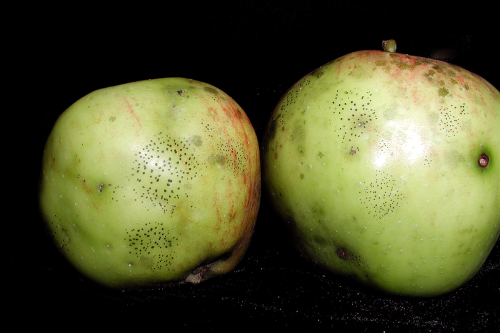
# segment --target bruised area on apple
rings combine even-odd
[[[359,51],[339,58],[317,69],[297,82],[283,97],[274,110],[263,144],[263,172],[271,199],[292,230],[296,244],[306,258],[337,273],[355,277],[369,285],[394,294],[428,296],[449,292],[463,284],[477,272],[493,247],[500,232],[500,176],[495,162],[500,150],[500,96],[497,90],[482,78],[461,68],[440,61],[381,51]]]
[[[131,83],[96,91],[80,99],[60,116],[46,144],[41,184],[40,203],[48,228],[60,250],[77,269],[98,282],[108,286],[121,288],[183,280],[196,283],[212,276],[225,273],[233,269],[243,256],[251,238],[260,202],[260,164],[257,138],[248,118],[241,108],[225,93],[205,83],[181,78],[168,78]]]

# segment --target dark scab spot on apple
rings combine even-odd
[[[434,71],[435,70],[437,71],[435,72],[442,73],[444,72],[440,65],[435,64],[433,67]]]
[[[447,89],[443,87],[442,86],[439,90],[439,96],[444,97],[448,95],[449,93],[448,89]]]
[[[298,120],[294,125],[292,134],[291,138],[293,142],[297,145],[297,150],[300,154],[304,154],[304,148],[303,144],[306,138],[305,129],[304,124],[305,126],[305,120]]]
[[[217,95],[218,93],[219,92],[215,89],[211,87],[204,87],[204,90],[209,93],[211,93]]]
[[[313,237],[314,242],[320,246],[323,246],[328,245],[328,240],[323,237],[319,235],[317,235]]]
[[[190,142],[196,146],[199,147],[202,145],[203,141],[200,135],[193,135],[195,136],[191,137]]]
[[[353,265],[359,267],[366,267],[366,266],[357,253],[354,252],[344,247],[341,246],[336,249],[335,253],[338,257],[340,260],[344,261],[350,265]]]
[[[317,69],[312,72],[311,73],[310,75],[315,77],[319,79],[322,75],[323,77],[324,72],[325,71],[321,70],[321,67]]]
[[[224,165],[226,162],[226,158],[224,155],[220,154],[215,154],[217,155],[211,155],[208,160],[211,165],[215,164]]]
[[[411,69],[411,67],[408,63],[402,62],[398,62],[397,65],[399,69],[403,70],[407,70]]]
[[[215,146],[214,152],[207,158],[205,166],[210,167],[215,167],[222,168],[229,172],[232,172],[234,176],[238,177],[244,174],[248,167],[248,154],[249,152],[244,142],[240,140],[234,140],[224,140],[219,142]]]
[[[349,260],[351,259],[351,255],[347,249],[343,247],[339,247],[336,251],[337,256],[341,259],[344,260]]]
[[[482,153],[479,158],[478,161],[478,165],[482,168],[484,168],[488,166],[489,162],[489,156],[487,155],[488,154]]]
[[[450,69],[450,70],[447,71],[447,74],[451,77],[455,77],[457,76],[456,72]],[[457,81],[455,80],[454,80],[455,82]]]

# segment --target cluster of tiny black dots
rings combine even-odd
[[[349,151],[350,154],[353,155],[354,155],[359,152],[359,147],[351,146],[350,150]]]
[[[286,94],[280,104],[281,104],[280,111],[285,112],[287,111],[288,107],[289,106],[296,103],[297,100],[304,87],[308,86],[311,82],[311,78],[309,77],[305,77],[300,81],[295,84]]]
[[[164,228],[163,224],[157,223],[145,223],[144,227],[126,230],[127,235],[126,240],[130,249],[129,253],[137,258],[146,257],[153,259],[154,264],[152,268],[153,270],[157,270],[168,267],[171,263],[171,260],[174,259],[175,251],[165,251],[163,250],[178,246],[178,237],[169,237],[169,231]]]
[[[439,128],[444,131],[446,136],[449,137],[455,136],[458,131],[459,131],[461,127],[460,123],[460,119],[459,117],[467,114],[467,111],[465,109],[465,105],[458,106],[460,107],[455,106],[452,108],[447,107],[440,109],[440,113],[438,123]]]
[[[279,114],[275,115],[270,123],[266,133],[265,140],[269,141],[273,140],[278,131],[284,131],[285,129],[283,118],[283,114]],[[278,142],[279,144],[280,145],[276,146],[270,144],[266,145],[266,148],[270,151],[276,160],[280,154],[278,154],[279,150],[284,146],[282,144]]]
[[[52,222],[53,227],[51,229],[52,234],[55,239],[57,239],[58,246],[60,250],[64,252],[68,252],[69,250],[70,241],[70,237],[68,237],[68,229],[65,228],[55,222]],[[57,214],[55,217],[57,218]],[[60,217],[59,220],[60,222]]]
[[[213,132],[214,129],[210,123],[206,123],[202,122],[201,123],[208,137],[212,138],[214,137]]]
[[[219,94],[219,92],[216,88],[208,87],[208,86],[203,88],[204,91],[209,93],[209,95],[213,101],[218,102],[221,100],[225,100],[225,98],[223,95]]]
[[[370,107],[371,103],[371,93],[361,94],[357,92],[349,91],[341,91],[337,90],[333,101],[332,102],[334,111],[333,114],[337,116],[341,123],[337,122],[338,126],[338,136],[343,144],[351,141],[355,138],[360,138],[364,130],[369,123],[377,118],[375,110]]]
[[[385,149],[389,149],[389,147],[385,140],[383,139],[381,139],[377,145],[377,147],[379,151],[379,152],[383,153]]]
[[[465,102],[464,104],[463,102],[463,104],[459,106],[459,111],[460,109],[459,114],[462,115],[466,115],[470,113],[466,110]]]
[[[358,193],[367,195],[360,199],[361,204],[365,206],[369,214],[375,218],[382,218],[388,214],[395,211],[400,205],[400,203],[403,197],[396,189],[397,184],[396,180],[391,177],[384,171],[377,170],[377,174],[374,182],[370,182],[363,190]]]
[[[155,206],[162,208],[165,213],[169,211],[172,215],[176,206],[168,203],[172,199],[179,199],[183,196],[188,197],[188,193],[182,192],[181,184],[186,181],[192,180],[198,176],[198,172],[197,168],[199,165],[194,153],[190,152],[190,145],[189,141],[177,140],[161,133],[152,140],[136,154],[135,164],[130,175],[130,181],[136,183],[138,186],[131,186],[131,190],[137,194],[142,203],[151,203]],[[112,200],[119,201],[118,190],[124,186],[115,186],[113,190],[113,195]]]
[[[235,176],[242,174],[246,170],[247,162],[247,157],[246,150],[243,143],[232,140],[224,143],[220,143],[217,148],[217,159],[220,164],[224,164],[225,167],[232,171]]]
[[[349,250],[348,248],[344,247],[337,247],[335,243],[334,245],[333,243],[334,249],[336,249],[335,254],[342,260],[350,261],[349,262],[350,265],[354,264],[355,265],[361,267],[365,266],[363,262],[357,254]]]

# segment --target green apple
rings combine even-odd
[[[245,253],[252,235],[260,202],[260,164],[258,143],[255,132],[248,117],[240,106],[224,92],[209,84],[182,78],[165,78],[130,83],[94,91],[71,105],[58,119],[46,143],[43,160],[40,196],[41,211],[55,242],[69,262],[85,275],[106,286],[123,288],[183,280],[194,283],[232,270]]]
[[[273,112],[263,144],[263,175],[271,199],[294,235],[294,242],[304,255],[319,266],[390,294],[413,296],[432,296],[449,292],[462,285],[478,271],[492,249],[500,232],[500,94],[493,86],[482,78],[462,68],[440,61],[390,52],[367,50],[345,55],[321,67],[302,78],[283,96]]]

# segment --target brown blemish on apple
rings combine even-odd
[[[196,147],[200,147],[202,145],[203,141],[200,135],[195,135],[191,137],[190,142],[196,146]]]
[[[218,91],[215,89],[211,87],[205,87],[203,88],[206,92],[216,95],[218,94]]]
[[[324,73],[325,72],[321,70],[321,67],[317,69],[310,73],[312,74],[309,75],[316,77],[317,79],[321,78],[321,77]]]
[[[91,188],[87,185],[85,180],[82,180],[81,183],[82,187],[88,195],[89,194],[92,192]]]
[[[489,163],[489,156],[487,154],[483,153],[482,153],[479,158],[478,161],[478,165],[483,168],[487,167]]]
[[[336,251],[337,256],[341,259],[343,260],[347,260],[351,259],[351,254],[347,251],[348,250],[342,247],[339,247]]]
[[[141,123],[140,118],[135,112],[130,102],[126,99],[125,98],[125,102],[127,106],[128,111],[131,115],[136,121],[139,125],[140,127]]]
[[[442,86],[439,90],[439,96],[444,97],[448,95],[449,93],[448,89],[447,89],[443,87]]]
[[[222,165],[226,164],[226,157],[222,154],[214,154],[209,156],[208,161],[211,165],[217,164]]]
[[[128,99],[126,98],[128,97],[123,96],[123,100],[126,106],[126,110],[124,111],[127,111],[135,121],[135,125],[136,123],[138,125],[138,129],[136,131],[136,136],[139,136],[139,131],[141,130],[142,126],[141,120],[139,116],[136,114],[132,105]],[[136,99],[134,98],[130,98],[134,100]]]

